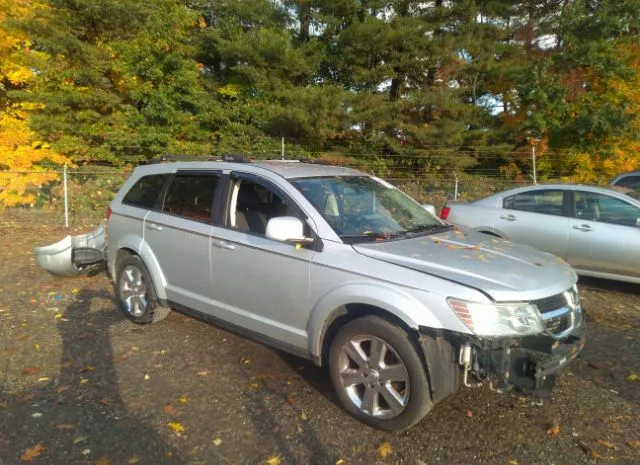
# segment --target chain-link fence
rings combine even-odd
[[[534,183],[536,172],[535,162],[532,157],[521,160],[518,173],[511,173],[502,166],[491,168],[473,166],[459,169],[453,169],[458,158],[470,157],[467,153],[438,153],[436,159],[422,156],[410,155],[399,155],[387,156],[379,154],[337,157],[335,153],[311,155],[327,159],[331,164],[351,167],[384,178],[423,203],[433,203],[439,210],[447,200],[474,200],[515,187]],[[29,188],[34,200],[27,205],[8,207],[0,212],[0,224],[33,225],[47,225],[74,228],[96,224],[103,220],[109,204],[134,167],[116,167],[87,164],[73,169],[46,171],[51,181]],[[14,171],[0,171],[0,191],[10,178],[23,177],[42,172]],[[272,157],[264,154],[249,154],[254,159],[282,159],[282,153],[274,153]],[[285,158],[293,159],[310,155],[288,152]],[[554,178],[553,173],[546,173],[544,179]],[[563,174],[558,172],[556,178],[560,178]]]

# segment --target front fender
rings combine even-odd
[[[334,289],[321,298],[313,308],[307,325],[308,343],[308,349],[313,358],[317,359],[321,356],[323,339],[327,329],[333,320],[339,315],[346,305],[353,304],[361,304],[370,305],[390,313],[399,318],[408,326],[417,330],[419,326],[425,326],[433,328],[442,328],[442,323],[427,307],[411,294],[399,288],[377,282],[358,282],[354,283],[348,283]]]

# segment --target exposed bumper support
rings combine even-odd
[[[489,338],[483,339],[458,333],[421,328],[420,343],[424,355],[431,386],[433,400],[437,401],[458,389],[461,375],[472,375],[480,381],[489,381],[492,388],[501,391],[512,391],[538,398],[548,398],[556,382],[558,373],[571,361],[577,357],[585,345],[586,340],[583,325],[562,340],[557,340],[547,335],[542,335],[517,338]],[[465,383],[470,387],[476,385],[472,383]]]

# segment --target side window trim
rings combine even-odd
[[[573,196],[571,204],[572,206],[572,213],[571,217],[574,219],[584,221],[590,221],[603,224],[627,227],[638,227],[635,226],[609,220],[605,217],[600,219],[584,218],[577,216],[575,193],[602,197],[603,198],[608,198],[626,205],[639,211],[640,213],[640,207],[637,206],[623,199],[610,195],[602,193],[580,190],[572,191]],[[639,214],[638,218],[640,218]]]

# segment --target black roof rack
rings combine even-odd
[[[222,161],[238,163],[251,163],[251,160],[245,156],[234,154],[225,154],[221,156],[205,156],[183,155],[164,155],[153,159],[146,162],[146,164],[154,164],[172,162],[199,161],[201,162],[206,161]]]
[[[329,161],[322,159],[315,159],[301,158],[297,160],[301,163],[304,163],[322,165],[329,165]]]

